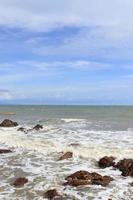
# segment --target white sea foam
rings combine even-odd
[[[69,131],[65,134],[65,130],[63,133],[63,130],[59,129],[46,127],[46,129],[38,133],[31,133],[27,134],[27,135],[21,132],[18,132],[16,129],[12,128],[6,129],[8,128],[0,129],[0,143],[6,144],[10,147],[16,147],[21,148],[21,147],[28,150],[36,150],[36,151],[45,153],[50,152],[72,151],[73,152],[75,156],[80,156],[84,158],[97,159],[105,155],[112,155],[118,158],[129,157],[133,154],[132,141],[131,142],[132,137],[132,133],[130,131],[126,132],[119,132],[111,133],[113,132],[95,131],[91,131],[89,132],[87,131],[82,134],[77,132],[73,132]],[[112,133],[114,138],[110,138]],[[127,143],[126,147],[124,145]],[[88,133],[88,138],[87,136]]]
[[[79,122],[86,121],[84,119],[80,119],[70,118],[62,118],[61,120],[67,123],[74,122]]]
[[[82,129],[82,123],[81,119],[78,123],[79,126],[74,129],[74,123],[77,124],[77,121],[71,121],[69,125],[65,124],[44,126],[44,130],[37,132],[30,132],[28,135],[17,131],[17,128],[0,128],[0,145],[4,144],[11,148],[15,148],[13,154],[2,155],[0,159],[2,173],[1,182],[1,186],[4,188],[0,195],[0,199],[12,200],[13,199],[27,200],[34,199],[42,199],[43,192],[52,188],[56,188],[59,192],[65,196],[64,200],[70,200],[74,199],[79,200],[86,200],[91,199],[100,200],[98,199],[106,200],[110,198],[114,200],[131,200],[132,187],[128,186],[132,181],[130,177],[124,178],[120,175],[122,173],[118,170],[114,170],[111,168],[103,169],[99,169],[96,163],[100,158],[106,155],[110,155],[115,156],[118,160],[124,158],[131,158],[133,154],[132,139],[132,130],[124,131],[105,131],[87,130],[86,127]],[[103,175],[111,175],[115,180],[106,188],[99,186],[90,186],[78,188],[66,187],[62,186],[66,176],[78,170],[87,170],[91,172],[95,171]],[[23,189],[17,190],[13,190],[9,183],[15,175],[23,173],[27,175],[30,183]],[[56,162],[62,153],[68,151],[72,151],[74,155],[72,159]],[[2,166],[6,166],[5,170]]]

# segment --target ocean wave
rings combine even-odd
[[[119,160],[123,158],[131,158],[133,154],[132,139],[132,131],[105,131],[87,130],[81,127],[73,129],[69,126],[55,125],[45,125],[43,130],[38,132],[34,131],[27,134],[17,131],[17,128],[0,128],[0,144],[13,149],[13,154],[1,155],[0,161],[1,173],[1,185],[0,189],[3,188],[0,195],[0,199],[12,200],[21,199],[19,200],[44,199],[42,196],[45,191],[51,188],[56,188],[59,192],[65,196],[62,200],[73,200],[71,199],[80,200],[86,200],[90,199],[99,200],[106,200],[110,198],[114,200],[131,200],[132,196],[132,187],[129,186],[133,179],[127,177],[126,179],[121,176],[121,172],[118,170],[113,170],[112,168],[102,169],[98,168],[97,161],[104,156],[115,156]],[[92,172],[94,171],[103,175],[111,175],[115,180],[106,188],[99,186],[89,186],[81,188],[64,187],[63,184],[66,176],[78,170],[86,170]],[[29,182],[23,189],[14,189],[10,184],[15,176],[19,174],[28,176]],[[73,152],[73,158],[56,162],[62,153],[68,151]]]

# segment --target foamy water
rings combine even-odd
[[[5,200],[28,200],[32,199],[37,200],[45,199],[43,195],[45,191],[52,188],[56,188],[62,196],[61,199],[68,200],[101,200],[99,199],[106,200],[110,199],[115,200],[132,200],[133,189],[130,185],[133,180],[131,177],[122,177],[120,170],[113,170],[112,168],[100,169],[97,164],[97,160],[106,155],[116,156],[117,160],[124,158],[132,158],[133,153],[132,138],[132,129],[122,130],[98,130],[98,128],[94,129],[92,127],[93,122],[86,119],[66,119],[63,118],[59,119],[51,119],[48,123],[44,123],[44,129],[38,132],[33,131],[28,134],[24,134],[23,132],[18,132],[16,128],[0,128],[0,143],[1,147],[7,147],[12,149],[14,153],[3,155],[5,154],[0,155],[0,199]],[[110,175],[115,179],[105,188],[101,186],[96,186],[92,185],[79,187],[77,188],[69,186],[63,186],[66,176],[78,170],[86,170],[91,172],[95,171],[103,175]],[[20,188],[14,188],[12,185],[13,180],[20,176],[26,176],[29,180],[28,184]],[[72,151],[74,155],[70,160],[58,161],[59,157],[66,151]],[[100,126],[101,122],[98,121],[95,125],[96,127]],[[26,125],[28,129],[31,125]]]

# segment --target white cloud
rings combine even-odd
[[[19,61],[8,63],[0,63],[0,70],[3,70],[9,72],[17,71],[21,70],[20,71],[20,77],[18,73],[14,74],[7,75],[6,73],[7,79],[5,80],[10,80],[10,76],[12,76],[14,80],[15,79],[19,80],[21,77],[22,75],[22,79],[24,77],[29,77],[28,73],[26,72],[29,72],[29,68],[33,70],[32,77],[35,72],[36,74],[36,70],[43,71],[47,72],[48,73],[53,70],[56,71],[56,70],[58,71],[67,69],[84,70],[101,70],[108,69],[112,66],[108,63],[105,63],[92,61],[84,60],[63,61],[53,61],[45,62],[30,60],[26,60],[28,61]],[[21,72],[23,69],[25,74],[24,74]],[[2,75],[1,80],[5,78]],[[27,71],[24,70],[26,70],[27,68]]]
[[[23,99],[27,99],[27,96],[18,92],[11,91],[7,89],[0,89],[0,100],[10,100],[8,101],[12,100]]]
[[[29,29],[44,29],[46,30],[50,28],[54,28],[60,26],[82,25],[83,26],[113,26],[120,27],[124,25],[127,27],[132,27],[129,25],[133,24],[132,20],[133,14],[133,2],[130,0],[124,1],[126,0],[111,0],[113,1],[105,0],[74,0],[73,1],[67,0],[55,0],[57,1],[49,0],[40,0],[36,1],[32,0],[1,0],[0,3],[1,4],[0,9],[0,24],[5,25],[21,27],[25,27]]]
[[[12,100],[13,97],[10,91],[2,89],[0,89],[0,100]]]
[[[32,46],[31,51],[42,56],[65,56],[72,57],[76,56],[79,57],[80,55],[85,56],[99,57],[105,59],[125,59],[125,58],[130,60],[133,56],[133,44],[132,40],[133,30],[133,1],[129,0],[111,0],[113,1],[105,0],[72,0],[74,1],[66,0],[37,0],[39,1],[31,0],[0,0],[0,25],[6,27],[13,27],[31,30],[34,32],[43,31],[51,31],[56,28],[65,27],[81,27],[81,31],[77,36],[76,33],[73,37],[69,36],[61,43],[55,44],[51,42],[51,45],[47,45],[47,42],[41,42],[41,37],[38,36],[29,38],[26,39],[23,45]],[[16,36],[20,34],[19,32]]]

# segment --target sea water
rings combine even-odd
[[[32,131],[27,134],[17,131],[18,127],[12,128],[0,128],[0,148],[9,148],[14,152],[9,154],[0,154],[0,199],[5,200],[38,200],[45,199],[44,196],[45,191],[55,188],[62,196],[61,200],[106,200],[110,199],[115,200],[133,200],[133,187],[130,185],[133,181],[132,177],[122,177],[120,171],[112,168],[100,169],[97,164],[98,160],[104,156],[115,156],[117,161],[124,158],[133,158],[133,106],[0,106],[0,113],[13,113],[16,115],[0,115],[0,120],[7,118],[17,121],[19,125],[28,128],[30,128],[37,124],[42,124],[44,128],[40,131]],[[86,170],[90,172],[96,172],[102,175],[108,175],[112,176],[114,180],[106,187],[91,185],[79,187],[63,186],[65,181],[65,177],[79,170]],[[12,184],[15,179],[21,176],[27,177],[29,181],[24,187],[15,188]],[[66,160],[58,161],[59,158],[64,152],[73,151],[73,158]]]

